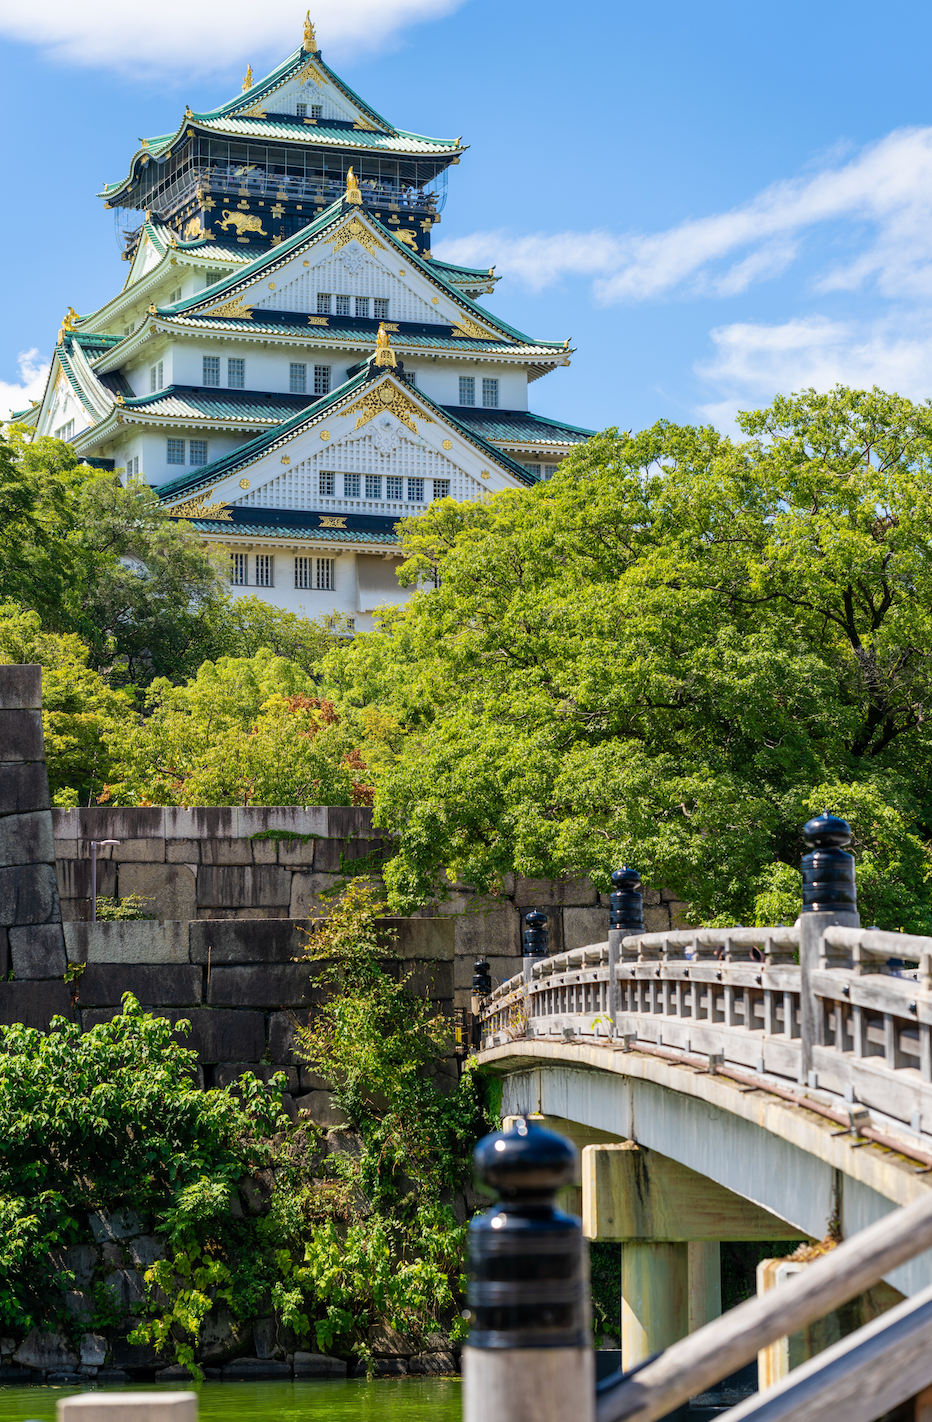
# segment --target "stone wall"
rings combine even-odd
[[[121,844],[99,850],[98,891],[111,897],[138,894],[152,899],[151,912],[172,920],[304,919],[323,910],[320,894],[361,864],[377,877],[381,858],[390,851],[390,839],[374,825],[371,809],[342,807],[102,808],[52,811],[63,917],[67,920],[87,919],[90,911],[90,839],[119,839]],[[468,1005],[475,958],[489,959],[494,982],[506,979],[520,970],[523,915],[536,906],[547,911],[551,947],[554,953],[607,939],[608,895],[600,895],[587,879],[535,880],[508,875],[502,899],[490,900],[458,886],[449,900],[417,916],[452,916],[455,926],[454,1001],[459,1008]],[[684,908],[670,892],[647,889],[644,896],[646,929],[659,932],[684,925]]]

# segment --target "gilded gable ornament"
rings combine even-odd
[[[262,119],[267,118],[267,113],[260,103],[239,112],[241,117],[248,117]]]
[[[242,298],[238,297],[209,309],[203,314],[219,317],[235,318],[249,320],[253,319],[253,308],[245,304]]]
[[[384,245],[378,241],[357,215],[353,215],[342,227],[331,242],[332,252],[335,255],[350,242],[354,240],[358,241],[363,248],[372,253],[378,250],[385,250]]]
[[[379,385],[369,389],[363,397],[344,412],[348,415],[358,413],[355,429],[359,429],[384,411],[389,412],[414,434],[418,434],[415,417],[425,423],[433,423],[433,420],[420,409],[403,390],[397,387],[386,378]]]
[[[246,75],[245,75],[242,82],[242,93],[247,91],[253,86],[253,73],[251,64],[248,64]]]
[[[195,519],[210,519],[226,521],[232,521],[232,516],[227,506],[222,503],[207,503],[208,496],[214,492],[214,489],[204,491],[194,498],[169,508],[169,515],[176,518]]]
[[[342,248],[337,254],[344,268],[352,275],[357,275],[366,266],[367,260],[364,251],[356,241]]]
[[[308,10],[304,24],[303,39],[303,48],[305,52],[312,53],[318,52],[318,45],[315,32],[315,28],[310,19],[310,14]]]
[[[486,330],[476,323],[467,319],[461,319],[451,332],[452,336],[485,339],[501,339]]]

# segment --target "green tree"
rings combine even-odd
[[[430,897],[445,872],[494,892],[515,869],[532,877],[587,873],[604,889],[610,869],[627,858],[654,882],[675,889],[703,920],[746,921],[779,905],[789,914],[804,818],[826,805],[853,819],[865,914],[895,927],[932,928],[927,880],[932,819],[930,739],[925,713],[932,681],[932,410],[892,395],[839,388],[825,396],[807,391],[739,419],[747,439],[737,443],[712,429],[659,424],[633,437],[608,431],[572,454],[553,481],[470,505],[441,502],[405,528],[406,578],[431,582],[327,669],[344,716],[378,705],[404,728],[405,738],[380,775],[375,802],[378,821],[399,833],[399,855],[385,868],[395,905],[412,907]]]

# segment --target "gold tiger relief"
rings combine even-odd
[[[257,215],[251,215],[223,210],[222,216],[223,220],[217,225],[224,229],[230,226],[236,227],[237,235],[241,235],[245,232],[253,232],[265,236],[269,234],[262,227],[262,218]]]

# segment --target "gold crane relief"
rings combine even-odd
[[[239,212],[232,212],[228,210],[223,210],[222,215],[223,220],[217,225],[224,230],[232,225],[240,236],[245,232],[253,232],[265,236],[269,234],[262,228],[262,218],[258,215],[249,215]]]

